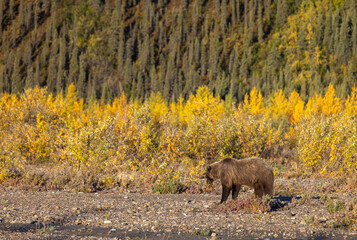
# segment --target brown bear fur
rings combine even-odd
[[[211,184],[216,179],[220,179],[222,186],[222,193],[221,204],[227,200],[231,190],[232,190],[232,198],[236,199],[240,190],[241,185],[246,185],[255,189],[255,193],[258,197],[262,197],[264,193],[273,196],[274,175],[271,167],[264,162],[261,158],[254,157],[254,158],[237,159],[231,158],[226,158],[218,162],[208,165],[206,173],[207,182]]]

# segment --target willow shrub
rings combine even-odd
[[[357,110],[356,88],[345,101],[335,95],[334,87],[330,86],[324,96],[316,95],[305,105],[300,96],[294,91],[287,99],[281,90],[268,99],[264,99],[258,89],[253,89],[245,98],[244,103],[236,105],[230,97],[224,101],[214,96],[207,87],[202,87],[185,102],[181,99],[175,103],[167,104],[160,93],[153,94],[144,103],[134,102],[128,103],[124,94],[109,105],[96,100],[85,104],[77,96],[74,85],[70,85],[66,93],[54,97],[43,89],[27,89],[20,97],[3,93],[0,99],[0,182],[15,176],[13,172],[25,173],[29,168],[38,167],[53,169],[69,169],[73,176],[87,176],[105,187],[115,185],[125,175],[131,178],[135,175],[136,181],[160,184],[170,181],[180,181],[186,184],[199,179],[204,173],[204,165],[228,156],[239,158],[255,156],[263,156],[269,158],[280,157],[282,150],[286,149],[296,154],[291,157],[300,161],[300,165],[311,171],[327,173],[350,173],[356,171],[357,137],[356,122]]]

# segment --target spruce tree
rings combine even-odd
[[[142,100],[144,99],[144,82],[141,71],[139,71],[137,77],[137,87],[136,94],[137,92],[137,97]]]
[[[352,32],[351,39],[352,51],[352,55],[355,55],[357,52],[357,9],[357,5],[356,7],[353,11],[352,9],[352,17],[351,15],[352,21]]]
[[[248,29],[247,34],[249,35],[244,37],[249,39],[248,44],[251,44],[253,41],[254,36],[255,22],[255,12],[256,7],[254,3],[254,1],[250,1],[249,4],[249,14],[248,25]]]
[[[66,55],[66,51],[65,28],[64,28],[61,35],[60,40],[59,52],[58,59],[58,65],[57,69],[58,69],[57,73],[56,86],[56,91],[58,95],[65,87],[66,71],[65,73]]]
[[[150,91],[153,92],[157,92],[158,90],[157,82],[158,80],[156,74],[156,69],[154,65],[152,65],[150,69]]]
[[[19,94],[22,90],[22,81],[20,73],[20,49],[18,49],[15,57],[14,62],[11,79],[11,92],[15,94]]]
[[[350,46],[349,35],[350,30],[348,24],[348,19],[349,18],[345,17],[342,22],[340,29],[339,40],[338,47],[338,51],[337,53],[342,61],[343,64],[346,64],[348,59],[350,58],[351,48],[353,46]]]
[[[276,22],[278,27],[282,27],[286,22],[288,14],[288,9],[287,0],[277,0],[277,5]]]
[[[38,33],[38,24],[40,11],[39,0],[35,0],[33,8],[34,8],[33,12],[34,16],[33,15],[34,21],[33,19],[34,23],[34,27],[35,39],[35,43],[37,43]]]
[[[90,71],[88,78],[88,82],[87,86],[88,84],[87,91],[87,99],[89,102],[92,101],[97,100],[97,90],[96,81],[91,72]]]
[[[68,87],[71,83],[75,82],[76,77],[77,78],[79,70],[78,56],[78,52],[79,50],[77,44],[75,44],[71,53],[69,68],[69,73],[67,81],[67,83]]]
[[[109,38],[109,44],[108,42],[109,52],[110,54],[115,57],[118,48],[119,42],[119,27],[120,29],[119,22],[119,15],[118,11],[114,11],[111,17],[110,29]]]
[[[40,67],[39,58],[37,58],[36,61],[36,65],[34,79],[34,85],[36,86],[40,86],[41,81],[40,74]]]
[[[340,22],[341,20],[340,11],[341,10],[337,9],[334,14],[332,24],[332,41],[333,53],[336,54],[338,53],[339,40],[340,34]]]
[[[204,78],[206,75],[206,59],[207,57],[206,50],[207,52],[206,47],[204,41],[206,39],[202,39],[201,44],[200,43],[201,47],[200,54],[201,52],[200,61],[200,65],[201,69],[200,70],[201,74],[201,78]]]
[[[264,15],[265,21],[268,23],[266,24],[270,24],[271,12],[271,0],[263,0],[264,6]]]
[[[30,66],[27,67],[25,82],[25,89],[33,88],[35,84],[34,83],[34,75],[33,68]]]
[[[131,60],[130,58],[126,58],[125,64],[124,66],[123,87],[125,92],[130,96],[129,94],[132,87],[131,85],[132,81],[132,65]]]
[[[12,92],[12,80],[11,75],[13,71],[15,61],[15,56],[13,50],[10,50],[7,56],[5,54],[5,76],[4,80],[6,91],[10,93]]]
[[[57,56],[55,55],[51,56],[49,60],[49,64],[47,74],[47,80],[46,82],[47,88],[51,93],[55,93],[56,88],[56,84],[57,68],[56,70],[57,62]]]
[[[163,92],[163,96],[165,99],[169,99],[172,89],[171,90],[173,82],[174,83],[176,66],[175,65],[175,52],[170,52],[167,66],[166,71],[166,75]]]
[[[236,0],[229,0],[229,3],[231,11],[231,20],[233,28],[235,25],[236,27],[237,21],[236,5]]]
[[[222,0],[221,3],[221,12],[220,16],[221,16],[220,22],[222,31],[225,32],[227,24],[227,5],[226,1],[228,0]]]
[[[102,101],[106,104],[110,104],[112,101],[113,97],[113,93],[111,88],[107,82],[106,82],[103,87],[101,96]]]
[[[31,41],[27,41],[24,49],[23,57],[23,61],[26,66],[27,66],[31,65],[32,61],[32,50]]]
[[[25,8],[25,27],[26,31],[29,31],[30,26],[31,22],[32,14],[32,2],[27,2]]]
[[[263,26],[263,7],[262,0],[259,0],[258,3],[258,14],[257,12],[258,16],[257,26],[258,32],[258,40],[260,44],[261,42],[262,44],[264,35]]]
[[[12,25],[11,30],[13,31],[11,31],[12,47],[14,48],[16,47],[17,33],[18,30],[17,25],[16,25],[14,20],[12,20],[11,27]]]
[[[199,7],[200,1],[198,0],[196,0],[193,8],[192,9],[192,19],[193,17],[192,24],[192,31],[193,37],[196,37],[197,35],[199,16]]]
[[[84,54],[81,54],[79,58],[79,73],[78,80],[76,86],[77,86],[77,90],[79,97],[83,98],[84,100],[86,91],[85,93],[86,87],[85,89],[86,79],[86,74],[85,58]]]
[[[0,36],[2,36],[2,30],[3,16],[3,8],[4,0],[0,0]],[[0,91],[1,93],[1,89]]]
[[[333,49],[332,46],[332,32],[333,34],[332,27],[332,14],[331,9],[327,14],[326,16],[324,32],[323,43],[324,47],[329,55],[330,54],[331,54]]]
[[[4,65],[0,65],[0,96],[1,98],[2,94],[5,90],[5,85],[4,80],[5,76],[3,75],[5,75],[4,70],[5,72],[5,67]]]
[[[58,34],[57,29],[58,25],[58,18],[57,14],[58,5],[57,0],[51,0],[51,17],[50,21],[52,34],[52,39],[55,40],[57,39]]]
[[[9,9],[10,19],[13,20],[14,18],[14,10],[15,2],[14,4],[15,0],[9,0]]]

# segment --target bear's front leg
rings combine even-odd
[[[262,198],[262,197],[264,193],[264,188],[262,184],[261,183],[257,183],[254,185],[254,189],[255,195],[261,198]]]
[[[228,198],[230,194],[231,188],[230,188],[226,186],[222,185],[222,194],[221,203],[225,202]]]
[[[233,185],[232,188],[232,198],[235,200],[237,197],[240,191],[241,185]]]

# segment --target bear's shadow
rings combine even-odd
[[[292,203],[293,198],[295,198],[297,200],[301,199],[303,197],[299,196],[284,196],[278,195],[280,196],[275,196],[271,198],[271,202],[270,203],[271,207],[271,211],[276,211],[286,206],[290,203]],[[315,196],[311,198],[314,199],[320,199],[320,197],[319,196]]]

